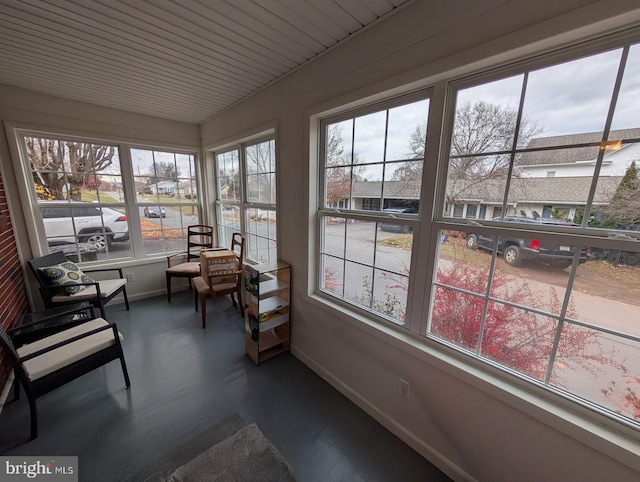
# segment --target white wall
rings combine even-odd
[[[420,1],[206,123],[202,128],[203,145],[212,148],[242,137],[264,125],[277,124],[278,157],[279,249],[282,258],[293,265],[292,348],[294,354],[417,450],[459,480],[500,481],[530,480],[631,481],[640,478],[639,445],[633,441],[625,451],[590,432],[605,429],[590,426],[588,421],[571,412],[559,410],[556,403],[548,405],[539,392],[529,393],[487,369],[460,361],[456,355],[434,345],[426,347],[400,332],[365,322],[359,323],[324,307],[308,293],[311,287],[309,266],[314,257],[315,143],[309,144],[310,116],[411,84],[414,88],[455,72],[463,73],[640,19],[637,1],[587,1],[527,0],[499,1],[450,0],[446,2]],[[409,401],[396,396],[398,377],[403,377],[412,384]]]
[[[0,85],[0,120],[7,126],[27,127],[40,130],[82,135],[121,141],[192,149],[200,146],[200,134],[198,125],[166,120],[58,98]],[[6,135],[1,135],[0,140],[0,159],[2,163],[2,175],[21,260],[30,260],[33,255],[24,219],[24,212],[17,186],[12,160]],[[164,272],[166,268],[166,258],[161,256],[153,260],[127,261],[114,265],[135,274],[135,281],[126,286],[130,300],[151,295],[159,295],[165,292]],[[34,307],[41,308],[41,302],[36,283],[26,266],[25,272],[29,274],[27,281],[32,290],[30,298]],[[119,296],[113,303],[122,301]],[[176,281],[176,290],[181,285]]]

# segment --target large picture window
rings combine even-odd
[[[18,136],[19,144],[26,166],[27,188],[36,208],[34,212],[40,217],[33,220],[42,239],[41,246],[42,251],[62,251],[73,260],[80,262],[112,260],[150,255],[184,249],[186,228],[199,220],[198,211],[194,153],[184,153],[139,149],[112,143],[47,136],[36,133],[19,132]],[[140,219],[139,226],[132,224],[132,219]],[[135,246],[142,246],[142,252],[136,252]]]
[[[435,127],[428,123],[429,100],[399,100],[329,117],[320,122],[318,295],[340,301],[346,309],[371,312],[379,322],[402,327],[428,344],[435,342],[611,416],[637,428],[640,420],[640,311],[640,180],[637,173],[640,166],[640,45],[629,45],[611,49],[571,55],[570,50],[544,58],[436,85],[447,99],[431,106],[430,119],[436,119]],[[427,127],[436,134],[427,143]]]
[[[276,151],[274,138],[262,141],[243,144],[237,147],[215,154],[216,174],[216,206],[219,244],[229,246],[233,232],[240,232],[245,236],[246,242],[245,254],[248,260],[259,262],[269,262],[277,260],[276,171]]]
[[[640,80],[640,46],[628,46],[477,84],[472,79],[456,85],[451,93],[456,108],[450,112],[450,147],[442,182],[446,184],[434,228],[445,234],[455,229],[457,236],[438,246],[428,333],[475,355],[528,377],[543,385],[565,391],[632,419],[640,418],[640,331],[637,326],[640,310],[636,294],[640,288],[640,203],[640,185],[636,164],[640,159],[640,124],[634,110],[639,106],[634,93]],[[501,207],[493,218],[476,216],[473,224],[462,227],[448,207],[480,201]]]

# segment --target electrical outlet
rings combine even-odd
[[[401,378],[399,378],[398,387],[398,394],[403,398],[409,399],[410,389],[410,383],[405,380]]]
[[[136,280],[135,279],[134,273],[126,273],[126,279],[128,282],[132,282]]]

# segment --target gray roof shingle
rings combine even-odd
[[[517,162],[518,166],[535,165],[558,164],[565,164],[595,160],[598,154],[599,146],[586,147],[568,148],[564,146],[579,144],[598,142],[602,141],[602,132],[593,132],[589,133],[584,133],[568,135],[532,138],[526,147],[528,149],[536,149],[552,147],[560,147],[557,149],[522,153]],[[632,128],[628,129],[614,130],[610,132],[609,139],[614,140],[625,140],[629,139],[640,138],[640,128]]]

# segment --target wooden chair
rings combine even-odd
[[[130,309],[126,289],[126,281],[121,268],[89,269],[82,269],[82,273],[117,272],[119,277],[89,282],[79,282],[74,284],[85,288],[75,293],[67,293],[68,285],[55,285],[42,269],[49,268],[65,263],[70,262],[63,252],[55,252],[48,255],[32,259],[28,263],[40,286],[40,292],[46,308],[52,308],[56,306],[84,301],[88,301],[94,306],[100,309],[101,316],[106,319],[105,305],[119,294],[123,294],[126,310]]]
[[[235,276],[235,282],[218,282],[215,278],[228,277],[229,274],[209,276],[207,280],[200,276],[194,278],[195,296],[195,310],[198,311],[198,303],[200,303],[202,315],[202,328],[206,328],[206,305],[208,297],[213,297],[230,295],[234,308],[238,306],[243,317],[244,315],[244,307],[242,303],[242,279],[243,267],[244,245],[245,240],[241,233],[233,233],[231,247],[230,249],[236,253],[237,270],[233,276]],[[238,299],[237,304],[233,294],[237,294]]]
[[[200,251],[203,249],[209,249],[213,248],[214,234],[214,227],[206,225],[190,225],[187,230],[187,251],[171,255],[167,257],[168,267],[166,271],[166,281],[168,302],[171,303],[171,281],[173,277],[188,278],[190,290],[192,285],[192,279],[200,275]],[[186,262],[179,262],[176,260],[186,258]]]
[[[16,376],[14,400],[19,398],[19,386],[22,385],[29,402],[31,421],[31,440],[38,436],[38,421],[36,399],[45,394],[113,360],[119,359],[127,388],[131,385],[121,344],[122,336],[118,331],[116,325],[101,318],[84,315],[85,319],[81,324],[21,346],[16,349],[10,336],[15,330],[5,330],[0,324],[0,345],[12,364]],[[93,307],[85,307],[78,311],[86,310]],[[27,328],[26,324],[17,329]]]

